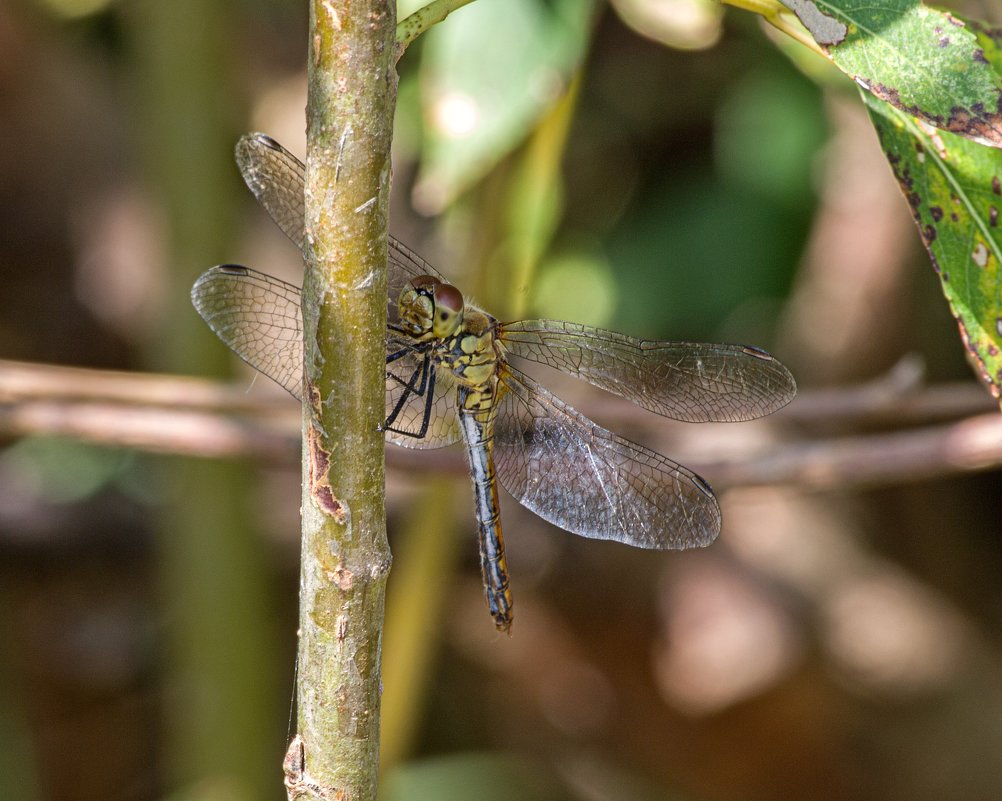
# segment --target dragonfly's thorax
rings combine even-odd
[[[469,391],[461,392],[461,408],[467,411],[488,411],[493,405],[496,387],[499,358],[496,336],[496,321],[487,314],[474,309],[467,312],[460,329],[443,341],[437,352],[437,359],[440,365],[450,370],[458,384]]]
[[[450,337],[462,324],[464,317],[464,303],[462,294],[454,286],[445,283],[431,276],[419,276],[408,283],[402,291],[398,300],[398,322],[405,332],[416,340],[422,342]]]

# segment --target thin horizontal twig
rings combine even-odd
[[[719,488],[779,484],[814,490],[897,484],[943,475],[989,470],[1002,466],[1002,420],[992,400],[975,383],[916,388],[908,381],[901,394],[879,382],[845,389],[805,392],[791,406],[770,417],[765,427],[775,436],[753,452],[737,447],[712,461],[699,458],[698,449],[690,444],[685,453],[671,452]],[[299,409],[291,399],[241,390],[204,379],[104,371],[0,361],[0,436],[54,435],[71,437],[99,445],[212,458],[249,458],[269,464],[292,467],[297,462],[300,436]],[[691,433],[691,426],[670,423],[646,413],[635,413],[632,403],[602,398],[581,405],[585,414],[601,416],[604,423],[629,427],[634,436],[673,428]],[[387,466],[400,472],[435,471],[463,474],[467,468],[461,449],[415,450],[387,448]],[[880,420],[891,423],[936,421],[931,425],[841,437],[796,438],[796,432],[813,423],[871,424]]]
[[[248,458],[268,463],[292,465],[298,462],[300,437],[293,418],[289,418],[277,428],[248,417],[233,416],[222,412],[151,406],[131,406],[118,403],[72,399],[33,399],[10,402],[0,399],[0,436],[12,438],[36,435],[67,437],[102,446],[142,450],[157,453],[212,458]]]
[[[778,445],[770,453],[761,453],[739,460],[708,463],[701,467],[707,478],[719,489],[738,486],[784,485],[813,490],[858,488],[900,484],[951,474],[976,472],[1002,467],[1002,416],[996,413],[967,418],[958,422],[903,431],[829,439],[788,442]]]
[[[257,392],[250,395],[246,390],[214,380],[194,377],[95,369],[0,359],[0,403],[32,399],[116,402],[130,406],[164,406],[211,411],[215,410],[259,414],[266,414],[290,405],[284,394]]]
[[[29,400],[66,400],[115,402],[130,406],[157,406],[285,418],[298,421],[298,410],[284,392],[272,391],[270,382],[262,381],[261,388],[251,391],[252,381],[242,386],[196,377],[93,369],[0,359],[0,404]],[[921,386],[921,371],[911,362],[904,362],[886,375],[866,383],[843,388],[801,391],[795,401],[769,418],[781,423],[792,422],[805,425],[848,426],[879,423],[911,424],[960,418],[997,409],[996,403],[976,381]],[[583,410],[616,422],[644,424],[659,420],[630,403],[604,393],[594,395]]]
[[[781,411],[781,419],[810,425],[855,426],[884,424],[897,426],[950,419],[997,410],[997,403],[981,384],[971,381],[928,386],[924,385],[924,364],[917,357],[905,356],[885,374],[853,386],[825,389],[815,389],[801,393],[795,401]]]

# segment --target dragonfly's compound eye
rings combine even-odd
[[[464,309],[464,302],[462,294],[456,287],[445,283],[440,283],[435,286],[434,293],[434,312],[433,329],[435,336],[440,338],[449,336],[454,333],[461,323]]]

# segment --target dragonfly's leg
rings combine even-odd
[[[398,416],[409,394],[407,390],[403,392],[393,411],[384,423],[383,429],[402,435],[418,439],[422,439],[426,436],[430,422],[431,411],[434,399],[435,373],[430,364],[429,356],[422,365],[426,372],[426,377],[422,381],[426,389],[420,393],[414,393],[419,397],[423,396],[425,400],[425,406],[420,429],[416,432],[394,428],[393,424]]]
[[[412,376],[410,381],[404,382],[397,378],[404,387],[398,400],[393,409],[384,422],[381,430],[388,431],[417,439],[423,439],[428,431],[432,406],[434,398],[435,372],[431,364],[431,357],[426,355],[421,364]],[[393,425],[401,412],[410,394],[425,398],[425,407],[420,429],[416,432],[394,428]],[[420,380],[420,386],[416,387],[414,382]]]
[[[388,365],[409,354],[417,352],[416,348],[409,346],[403,348],[390,354],[386,358],[385,363]]]
[[[429,369],[428,383],[425,406],[422,423],[417,438],[424,438],[427,433],[429,427],[433,401],[436,373],[434,369]]]
[[[407,382],[388,370],[385,375],[404,387],[406,391],[403,397],[405,401],[408,392],[422,396],[426,390],[428,371],[428,360],[427,355],[422,363]],[[429,350],[430,344],[419,348],[407,347],[395,352],[386,357],[386,365],[390,364],[408,354],[425,353]],[[420,385],[416,387],[414,383],[416,379],[420,379]]]
[[[400,395],[393,409],[386,418],[380,428],[383,432],[387,430],[396,431],[392,427],[402,410],[404,405],[410,396],[415,393],[415,381],[419,380],[420,374],[426,371],[428,359],[426,356],[412,374],[409,380],[405,381],[387,370],[386,376],[396,381],[402,388]],[[421,377],[421,384],[426,381]]]

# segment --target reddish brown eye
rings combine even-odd
[[[437,310],[458,314],[462,312],[464,307],[464,302],[462,294],[457,288],[449,284],[441,283],[435,288],[434,299]]]

